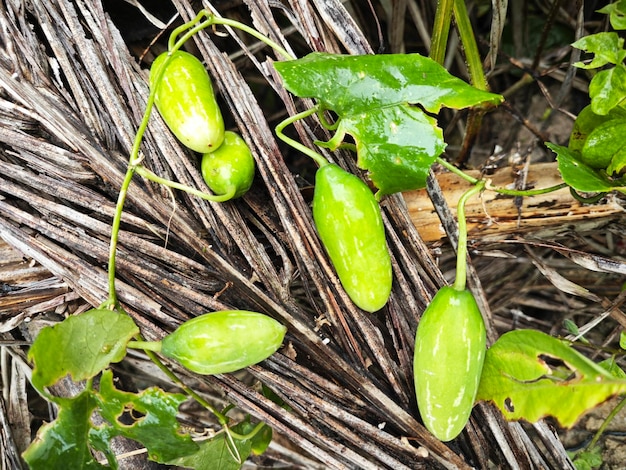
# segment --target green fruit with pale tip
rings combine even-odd
[[[438,439],[445,442],[453,439],[458,436],[468,422],[479,386],[486,350],[486,329],[477,303],[469,290],[458,290],[450,286],[444,286],[437,293],[424,312],[418,325],[415,342],[414,365],[414,379],[418,408],[425,426]]]
[[[387,303],[392,287],[392,271],[390,255],[387,247],[384,227],[379,205],[370,189],[362,180],[334,164],[326,164],[317,170],[313,202],[313,216],[319,236],[337,273],[343,287],[350,298],[359,308],[369,312],[377,311]]]
[[[255,162],[251,152],[244,139],[234,132],[226,131],[224,135],[224,141],[218,149],[210,153],[206,153],[202,156],[201,165],[201,171],[204,181],[215,194],[220,195],[231,194],[235,198],[244,195],[252,185],[255,171]]]
[[[175,360],[188,369],[194,372],[207,375],[233,372],[258,363],[272,355],[282,344],[286,331],[285,326],[267,315],[255,312],[240,310],[227,310],[202,315],[185,322],[160,342],[160,352],[165,356]]]
[[[214,151],[221,145],[224,138],[224,124],[222,115],[217,103],[210,78],[201,61],[191,54],[183,51],[176,51],[171,54],[170,60],[166,62],[169,53],[165,52],[159,55],[153,62],[150,72],[150,87],[155,90],[155,105],[169,128],[182,144],[197,152],[206,153]],[[161,71],[161,66],[165,67],[159,81],[157,76]]]

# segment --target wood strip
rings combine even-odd
[[[479,197],[474,197],[469,200],[466,207],[469,237],[483,241],[495,241],[515,235],[526,235],[535,238],[552,239],[567,232],[596,229],[616,219],[624,216],[625,210],[619,198],[612,193],[596,204],[582,204],[571,195],[568,187],[557,191],[542,195],[522,198],[522,203],[519,209],[515,206],[516,198],[497,194],[493,191],[486,191]],[[423,240],[430,243],[441,241],[446,235],[427,193],[424,189],[402,193],[411,218]],[[527,180],[527,189],[535,189],[550,187],[563,183],[555,163],[538,163],[530,165]],[[437,177],[447,203],[455,214],[457,202],[461,196],[471,185],[466,181],[451,173],[439,173]],[[488,178],[492,186],[514,189],[515,175],[510,168],[501,168]],[[480,176],[478,171],[466,172],[476,178]]]

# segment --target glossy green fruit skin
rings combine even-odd
[[[201,172],[205,182],[214,193],[219,195],[228,193],[233,187],[235,191],[234,197],[240,197],[250,189],[253,181],[255,170],[255,162],[251,152],[244,139],[232,131],[225,131],[223,142],[217,150],[203,155],[201,163]]]
[[[423,421],[428,430],[441,441],[450,441],[460,434],[469,419],[480,381],[486,350],[486,332],[483,320],[473,295],[468,290],[458,291],[448,285],[439,290],[425,311],[419,323],[416,336],[414,363],[414,378],[418,407]]]
[[[285,326],[268,316],[255,312],[239,310],[228,310],[201,315],[182,324],[173,332],[161,341],[161,354],[175,360],[188,369],[197,373],[207,375],[232,372],[260,362],[274,353],[281,345],[286,332]]]
[[[194,56],[183,51],[176,51],[167,65],[160,81],[157,86],[155,76],[161,65],[167,57],[167,52],[161,54],[153,62],[150,72],[150,84],[151,88],[157,87],[155,94],[155,104],[159,112],[170,129],[182,144],[197,152],[204,153],[216,150],[221,144],[224,138],[224,124],[222,115],[216,100],[210,78],[202,63]]]
[[[392,284],[392,272],[390,256],[387,247],[384,228],[379,206],[368,186],[360,179],[333,164],[328,164],[317,170],[313,204],[313,215],[318,234],[336,270],[343,287],[353,302],[360,308],[369,312],[377,311],[385,305],[390,295]]]

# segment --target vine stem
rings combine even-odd
[[[566,183],[561,183],[550,187],[530,190],[516,190],[492,186],[488,180],[485,180],[485,189],[491,190],[500,194],[511,196],[518,196],[527,197],[545,194],[561,189],[568,186]],[[448,170],[453,173],[472,184],[477,184],[480,180],[469,175],[447,161],[441,157],[437,157],[436,161]]]
[[[228,418],[209,403],[193,390],[186,385],[177,375],[166,366],[156,354],[156,353],[150,350],[144,350],[147,355],[154,364],[169,378],[177,385],[189,396],[199,403],[199,404],[207,409],[214,414],[222,426],[226,427],[228,423]]]
[[[624,407],[626,404],[626,397],[623,397],[618,405],[614,407],[597,431],[596,433],[587,447],[589,450],[593,449],[604,432],[610,423],[615,417]]]
[[[214,195],[206,193],[186,185],[165,179],[165,178],[160,177],[142,165],[138,165],[135,170],[136,173],[147,179],[165,186],[180,190],[196,196],[205,200],[215,202],[224,202],[232,199],[236,192],[236,188],[230,187],[228,192],[222,195]]]
[[[209,195],[184,185],[166,180],[154,174],[144,167],[139,165],[142,159],[140,155],[140,148],[150,117],[154,104],[156,87],[151,87],[143,117],[134,139],[125,176],[119,193],[112,225],[108,265],[108,298],[100,307],[105,308],[119,308],[119,303],[115,287],[116,261],[115,257],[117,249],[122,214],[130,183],[135,172],[155,182],[188,192],[209,201],[222,202],[228,199],[225,195]],[[179,49],[192,36],[201,30],[215,24],[221,24],[239,29],[253,36],[269,46],[289,60],[294,60],[293,56],[276,43],[252,28],[242,23],[232,20],[216,17],[207,10],[202,10],[195,19],[175,29],[170,36],[168,43],[168,55],[154,75],[152,82],[159,83],[172,57],[172,53]],[[177,36],[183,31],[187,31],[180,39],[176,40]],[[205,22],[201,22],[203,18],[207,18]]]
[[[467,268],[467,226],[465,212],[465,206],[467,201],[473,196],[484,190],[485,182],[481,180],[463,194],[459,200],[457,207],[457,217],[459,234],[458,238],[457,255],[456,278],[452,288],[462,292],[466,288]]]
[[[235,28],[247,33],[273,49],[287,60],[293,60],[296,58],[279,45],[253,28],[235,20],[217,17],[212,13],[206,9],[200,11],[194,19],[187,23],[175,29],[170,36],[168,43],[168,50],[172,52],[180,48],[187,40],[198,32],[210,26],[219,24]],[[184,31],[186,31],[178,41],[176,37]]]
[[[282,140],[289,145],[313,159],[318,164],[320,168],[328,164],[329,164],[328,160],[320,154],[300,143],[286,136],[283,131],[286,126],[292,124],[297,121],[305,118],[319,111],[319,105],[289,117],[278,124],[275,129],[276,135]]]

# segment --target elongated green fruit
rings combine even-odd
[[[386,242],[384,228],[379,206],[371,191],[363,181],[334,164],[327,164],[317,170],[313,204],[313,215],[317,230],[346,292],[354,303],[361,309],[371,312],[378,310],[385,305],[390,295],[392,283],[391,261]]]
[[[432,434],[442,441],[452,440],[462,431],[469,419],[479,385],[486,349],[486,332],[482,317],[473,295],[467,290],[460,291],[446,285],[440,289],[424,312],[417,329],[414,360],[414,375],[417,403],[423,422]]]
[[[214,193],[219,195],[233,193],[233,197],[239,197],[246,193],[252,185],[255,169],[255,163],[251,152],[245,141],[237,134],[227,130],[224,135],[224,141],[217,150],[203,155],[201,163],[201,171],[205,182]]]
[[[194,55],[181,51],[177,51],[172,54],[172,58],[167,64],[160,81],[156,84],[156,76],[159,69],[167,57],[167,52],[161,54],[153,62],[150,72],[150,88],[156,87],[155,98],[155,104],[159,112],[170,129],[183,144],[196,152],[205,153],[216,150],[221,144],[224,138],[224,124],[222,115],[216,100],[210,78],[202,63]]]
[[[229,310],[205,314],[185,322],[161,341],[160,351],[164,356],[174,359],[188,369],[199,374],[218,374],[232,372],[260,362],[274,353],[281,345],[287,329],[280,323],[268,316],[255,312],[239,310]]]

